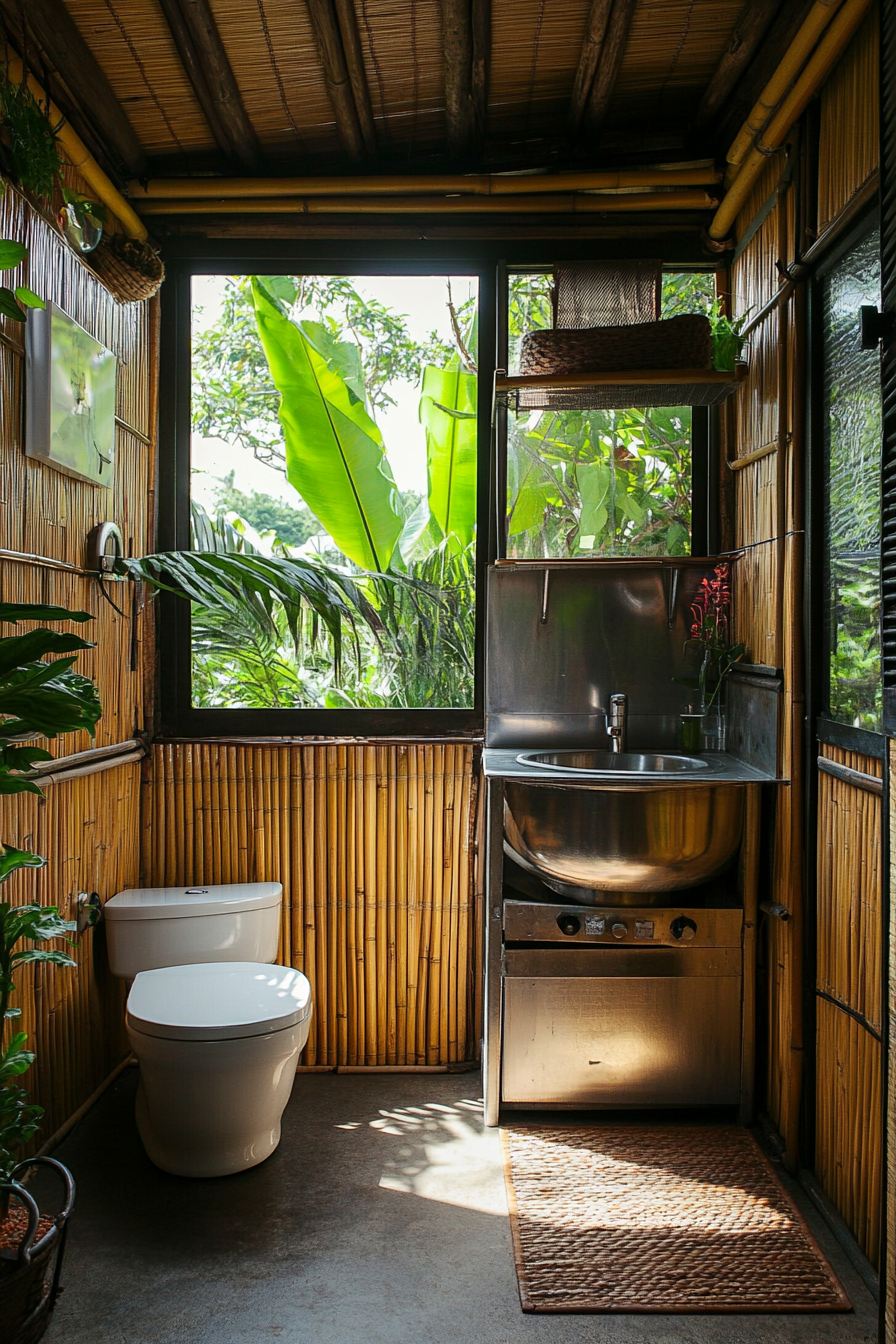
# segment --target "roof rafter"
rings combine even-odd
[[[376,158],[377,148],[372,107],[353,0],[335,0],[335,10],[342,42],[346,66],[365,150],[368,158]]]
[[[57,72],[93,139],[106,151],[117,170],[128,176],[144,177],[147,170],[146,157],[136,134],[121,106],[105,74],[61,0],[29,0],[26,7],[15,0],[2,0],[2,15],[10,30],[20,41],[23,52],[34,43]],[[24,17],[28,31],[22,34],[20,21]]]
[[[348,45],[352,52],[351,58],[347,57],[343,34],[334,0],[306,0],[323,68],[328,92],[341,142],[350,159],[357,163],[364,159],[365,141],[361,117],[354,95],[350,66],[360,62],[360,41],[355,48],[350,37]],[[371,112],[369,134],[373,136]],[[359,69],[363,75],[363,64]]]
[[[600,128],[605,118],[624,56],[637,0],[613,0],[612,10],[609,16],[587,105],[585,109],[584,122],[592,135]]]
[[[695,130],[701,130],[709,126],[728,99],[742,73],[753,58],[780,6],[781,0],[748,0],[747,5],[722,56],[711,80],[704,93],[695,118]]]
[[[261,157],[261,146],[245,111],[234,74],[213,18],[208,0],[159,0],[182,63],[215,141],[227,158],[234,158],[250,170],[257,169]]]
[[[592,0],[582,50],[577,68],[570,102],[569,117],[570,128],[573,133],[577,132],[581,124],[602,50],[613,0]]]

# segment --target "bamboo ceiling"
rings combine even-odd
[[[217,130],[175,30],[203,15],[234,82],[219,95],[243,120],[243,171],[342,172],[364,165],[411,172],[469,163],[513,169],[616,161],[634,153],[667,152],[666,159],[713,153],[710,127],[701,146],[692,132],[698,107],[747,7],[743,0],[614,0],[617,11],[626,13],[618,58],[611,72],[609,101],[598,117],[586,115],[574,136],[573,91],[587,33],[600,0],[246,0],[29,0],[52,33],[54,12],[68,11],[140,142],[147,172],[231,172],[236,158],[227,155],[227,127]],[[484,89],[462,145],[452,128],[451,53],[443,25],[465,6],[473,16],[473,103],[476,96],[476,22],[482,24],[479,50]],[[55,73],[54,91],[76,120],[85,103],[48,41],[40,42],[39,23],[29,18],[45,70]],[[793,0],[758,0],[772,18]],[[338,64],[345,61],[342,71],[327,68],[327,40]],[[364,135],[365,105],[372,116],[372,134]],[[7,18],[14,0],[0,0]],[[353,75],[351,53],[353,41],[358,59]]]

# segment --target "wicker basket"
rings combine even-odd
[[[0,1188],[0,1193],[9,1195],[26,1210],[28,1230],[17,1248],[0,1254],[0,1344],[34,1344],[46,1331],[58,1292],[68,1223],[74,1200],[74,1184],[70,1174],[62,1164],[50,1158],[34,1158],[21,1163],[14,1169],[12,1182]],[[54,1216],[40,1219],[37,1207],[29,1193],[14,1178],[34,1167],[48,1167],[61,1176],[65,1189],[64,1207]]]
[[[662,321],[623,326],[534,331],[522,338],[519,374],[544,376],[686,368],[712,369],[712,340],[710,323],[704,315],[689,314]]]
[[[165,277],[164,266],[159,256],[149,244],[118,235],[106,236],[97,248],[89,256],[89,264],[116,301],[123,304],[142,301],[151,297],[158,291]]]

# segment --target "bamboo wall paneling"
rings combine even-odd
[[[86,733],[64,735],[47,743],[55,758],[64,758],[67,771],[104,767],[101,772],[48,780],[44,800],[25,794],[4,798],[0,804],[0,840],[46,856],[46,868],[18,874],[3,889],[4,899],[58,904],[67,918],[75,915],[78,892],[97,891],[102,900],[140,881],[140,780],[147,763],[127,758],[110,766],[81,752],[128,744],[146,727],[146,620],[130,584],[107,585],[122,616],[104,598],[96,581],[82,570],[87,534],[98,521],[116,520],[132,553],[151,549],[151,489],[154,473],[156,346],[152,343],[158,304],[118,305],[88,268],[13,187],[8,187],[0,203],[0,236],[21,240],[29,249],[28,260],[4,281],[25,284],[62,308],[119,357],[117,416],[137,433],[118,427],[114,487],[107,489],[80,482],[24,455],[24,347],[22,326],[0,318],[0,552],[0,597],[3,601],[36,602],[89,611],[96,619],[76,631],[97,645],[79,656],[77,669],[96,681],[104,710],[94,740]],[[46,1140],[97,1090],[128,1050],[124,1027],[124,986],[109,976],[103,925],[82,935],[73,953],[78,968],[29,967],[16,997],[38,1061],[25,1080],[46,1112],[41,1135]],[[84,186],[67,170],[67,181]]]
[[[481,1027],[481,937],[474,922],[481,917],[481,867],[478,856],[479,801],[473,747],[447,744],[232,745],[199,743],[156,745],[145,805],[143,880],[154,885],[280,880],[284,887],[281,958],[305,972],[312,982],[315,1010],[303,1063],[310,1065],[441,1065],[476,1058]]]
[[[866,17],[853,38],[842,59],[822,89],[820,98],[821,108],[818,187],[818,215],[820,232],[829,225],[879,166],[879,16],[876,9]]]

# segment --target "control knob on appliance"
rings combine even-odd
[[[575,915],[561,914],[557,920],[557,924],[561,932],[568,936],[573,936],[579,932],[581,928],[581,921]]]
[[[697,931],[697,925],[693,920],[685,916],[680,916],[671,922],[670,931],[672,936],[676,939],[688,942],[692,941]]]
[[[621,922],[616,922],[611,925],[611,933],[617,940],[621,940],[625,938],[627,934],[627,926]]]

